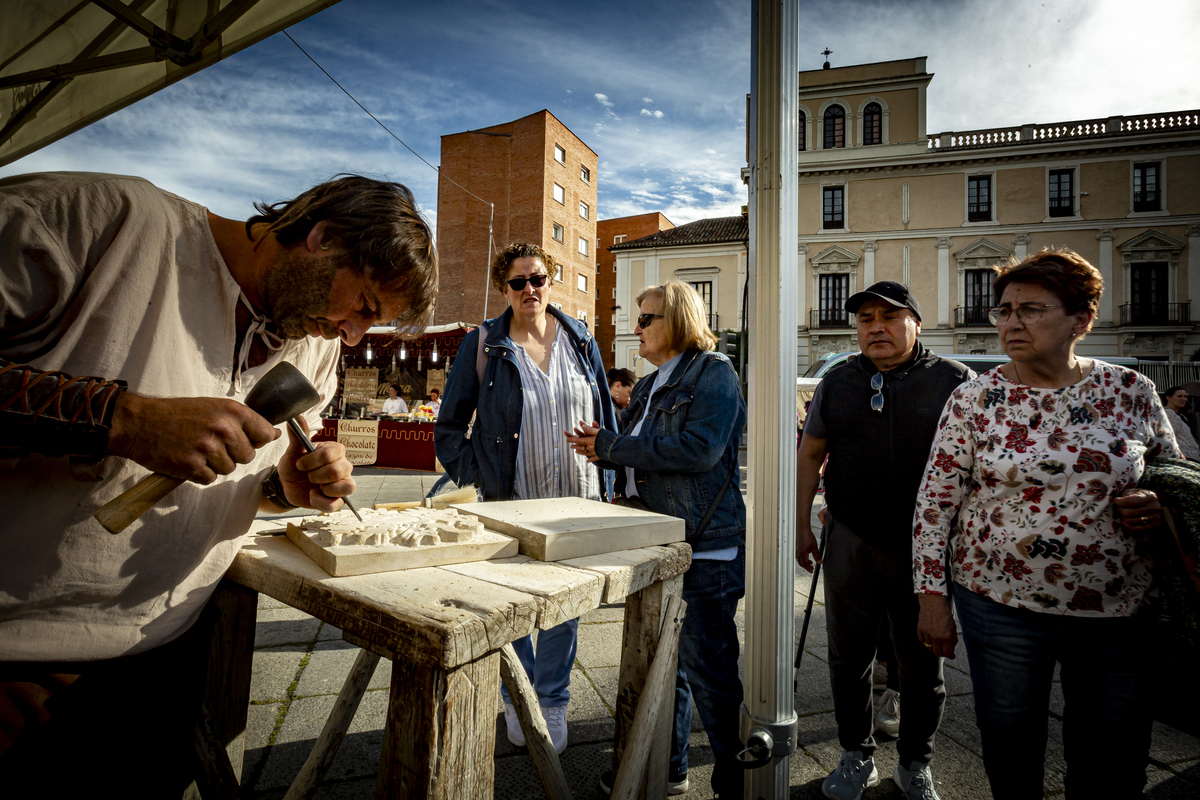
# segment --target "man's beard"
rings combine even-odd
[[[323,319],[329,308],[332,285],[340,267],[333,255],[307,259],[297,252],[284,252],[268,271],[266,277],[266,293],[271,315],[278,333],[288,339],[302,339],[312,335],[312,325],[315,321],[324,334],[330,333],[334,339],[337,334],[336,329]]]

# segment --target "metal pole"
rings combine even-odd
[[[750,140],[749,256],[751,353],[749,371],[749,503],[747,567],[745,690],[741,732],[749,747],[773,754],[772,762],[747,773],[745,798],[782,800],[789,795],[790,753],[795,751],[796,731],[792,681],[794,619],[795,453],[793,437],[796,407],[797,274],[798,0],[754,0],[752,8],[752,55]]]
[[[489,203],[490,210],[488,240],[488,252],[487,261],[485,265],[485,276],[484,299],[483,316],[482,321],[487,321],[487,308],[490,289],[490,274],[493,238],[494,208],[494,203]],[[549,264],[546,269],[550,269]]]

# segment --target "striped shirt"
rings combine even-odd
[[[548,374],[543,372],[520,345],[515,345],[516,358],[522,386],[523,410],[516,461],[514,499],[533,499],[574,496],[595,500],[601,500],[599,471],[583,457],[575,454],[564,437],[564,431],[572,429],[579,421],[590,422],[595,418],[591,385],[586,368],[563,325],[555,321],[558,331],[551,345]]]

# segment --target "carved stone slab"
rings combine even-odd
[[[287,538],[331,576],[340,577],[463,563],[516,555],[518,548],[517,540],[485,529],[482,523],[470,516],[451,509],[441,510],[415,508],[401,511],[362,509],[362,523],[347,511],[304,518],[300,523],[287,523]]]
[[[542,561],[556,561],[684,541],[684,522],[679,518],[573,497],[469,504],[452,507],[475,516],[491,528],[519,539],[521,553]]]

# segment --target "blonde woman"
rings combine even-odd
[[[688,747],[693,696],[714,750],[713,790],[720,797],[742,797],[742,771],[734,757],[741,748],[738,731],[742,689],[737,667],[739,647],[734,620],[737,602],[744,594],[746,512],[737,480],[739,438],[747,417],[737,377],[728,358],[713,351],[716,341],[708,326],[704,302],[688,283],[674,281],[644,290],[637,299],[641,311],[635,331],[639,338],[639,355],[659,369],[634,386],[619,434],[582,424],[567,438],[577,452],[617,470],[616,492],[626,503],[683,519],[694,560],[684,577],[683,596],[688,608],[680,640],[668,794],[687,791]],[[601,781],[606,792],[611,788],[610,775]]]

